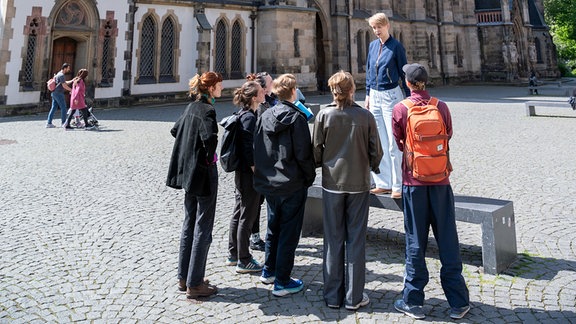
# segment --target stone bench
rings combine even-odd
[[[568,99],[565,100],[567,101],[529,101],[525,102],[526,114],[528,116],[536,116],[535,107],[537,106],[548,107],[563,108],[567,108],[572,109],[571,105],[568,103]]]
[[[455,196],[455,202],[456,220],[481,225],[482,235],[482,257],[484,272],[490,274],[497,274],[508,268],[512,262],[516,261],[517,251],[514,212],[512,201],[468,196]],[[305,211],[303,230],[303,234],[319,233],[323,232],[322,221],[322,186],[315,184],[309,188]],[[388,195],[376,195],[370,194],[370,207],[385,209],[402,212],[402,199],[391,199]]]

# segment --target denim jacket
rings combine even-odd
[[[410,91],[404,81],[404,74],[402,68],[407,62],[405,50],[402,44],[391,36],[382,45],[380,39],[376,39],[369,44],[369,49],[367,58],[366,75],[366,86],[367,96],[369,96],[371,88],[379,91],[392,89],[399,85],[400,80],[406,96],[410,96]]]

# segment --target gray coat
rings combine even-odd
[[[369,111],[356,104],[339,110],[334,103],[319,111],[315,120],[313,140],[313,149],[316,166],[322,167],[322,187],[328,190],[347,192],[361,192],[370,191],[370,170],[379,173],[379,166],[383,153],[374,117]]]

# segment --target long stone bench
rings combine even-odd
[[[482,257],[484,272],[490,274],[497,274],[508,268],[512,262],[516,261],[517,251],[514,212],[512,201],[469,196],[455,196],[456,220],[481,225],[482,235]],[[315,184],[308,189],[308,198],[306,203],[303,230],[304,235],[322,232],[322,186]],[[376,195],[370,194],[370,207],[378,208],[402,212],[402,199],[391,199],[388,195]]]
[[[536,107],[538,106],[543,107],[567,108],[572,109],[571,105],[568,103],[568,99],[567,97],[566,101],[529,101],[525,102],[526,114],[528,116],[536,116],[535,106]]]

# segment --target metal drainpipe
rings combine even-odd
[[[437,22],[438,38],[438,45],[440,60],[440,74],[442,81],[443,85],[447,85],[447,80],[445,74],[444,59],[445,61],[443,49],[442,31],[442,27],[441,29],[442,23],[440,13],[441,13],[440,6],[440,1],[436,0],[436,12],[437,16],[436,18]]]

